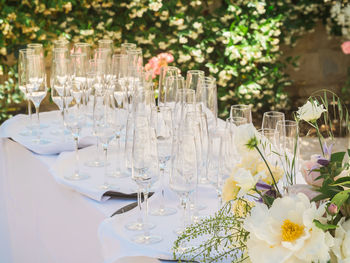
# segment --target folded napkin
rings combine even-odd
[[[47,124],[48,128],[42,128],[40,138],[47,142],[43,144],[32,142],[37,137],[33,136],[24,136],[23,133],[29,129],[26,127],[30,125],[30,121],[28,115],[19,114],[4,122],[0,127],[0,137],[4,138],[6,137],[11,138],[25,147],[34,152],[40,154],[57,154],[66,151],[73,151],[75,147],[73,137],[69,133],[63,137],[52,134],[52,132],[60,128],[59,124],[53,121],[61,119],[59,111],[52,111],[40,113],[40,120],[41,124]],[[82,131],[81,138],[79,141],[79,148],[83,148],[96,143],[96,139],[91,134],[91,128],[84,128]],[[36,120],[36,115],[32,115],[34,124]]]
[[[97,201],[105,201],[112,197],[124,199],[136,199],[137,184],[131,179],[131,173],[129,177],[119,178],[115,178],[107,177],[107,182],[112,185],[112,189],[101,189],[100,187],[104,182],[104,167],[88,167],[83,164],[87,161],[91,159],[95,154],[96,149],[95,146],[91,146],[79,150],[79,162],[80,172],[90,177],[84,180],[78,181],[67,180],[63,177],[73,174],[75,169],[75,152],[64,152],[60,154],[55,162],[50,169],[50,171],[56,180],[58,182],[88,197]],[[109,164],[107,167],[108,171],[114,172],[116,156],[112,151],[110,151],[109,158]]]
[[[174,208],[178,210],[176,214],[169,216],[150,216],[150,222],[154,223],[156,227],[151,230],[151,234],[160,235],[163,239],[160,243],[149,245],[144,245],[136,244],[131,241],[132,237],[140,233],[141,232],[130,231],[125,228],[125,225],[132,220],[136,220],[138,215],[138,209],[133,209],[124,213],[117,214],[110,218],[105,219],[100,225],[98,231],[103,253],[105,259],[105,263],[110,263],[115,261],[120,258],[127,256],[146,256],[161,259],[169,260],[173,259],[172,249],[173,244],[177,237],[173,230],[180,226],[182,223],[182,212],[179,208],[180,201],[177,195],[168,188],[165,190],[166,196],[166,205]],[[199,186],[200,191],[199,196],[201,203],[207,205],[206,209],[200,211],[200,216],[206,216],[212,214],[217,210],[218,202],[215,189],[211,186],[207,185]],[[149,200],[150,210],[151,210],[158,206],[160,202],[161,193],[157,193]]]

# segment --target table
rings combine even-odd
[[[102,204],[87,198],[57,183],[48,171],[48,165],[52,164],[58,156],[38,156],[17,143],[9,139],[0,139],[0,262],[13,263],[20,263],[24,262],[35,263],[54,262],[77,263],[81,262],[88,263],[104,262],[97,234],[98,225],[107,217],[116,210],[117,200],[109,200]],[[159,262],[158,260],[142,257],[126,258],[116,261],[121,263],[142,262]]]

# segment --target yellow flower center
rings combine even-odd
[[[304,229],[304,226],[301,226],[290,221],[291,220],[286,219],[281,227],[282,233],[282,239],[283,241],[292,242],[299,238],[303,233]]]

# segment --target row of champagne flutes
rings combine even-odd
[[[298,171],[299,159],[300,152],[299,131],[298,123],[293,120],[286,120],[284,112],[272,111],[268,111],[263,114],[263,117],[261,127],[258,131],[263,137],[263,138],[268,140],[270,147],[266,147],[264,150],[265,157],[274,165],[278,165],[282,167],[285,175],[283,183],[284,187],[291,185],[296,183],[296,175]],[[252,122],[251,106],[245,105],[232,105],[230,113],[231,118],[227,119],[232,121],[233,117],[243,118],[247,120],[248,124]]]

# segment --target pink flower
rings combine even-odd
[[[338,208],[335,204],[331,203],[328,207],[327,209],[330,214],[333,215],[337,214],[338,212]]]
[[[152,76],[153,80],[158,74],[159,76],[161,67],[165,67],[169,65],[168,64],[174,61],[174,58],[172,54],[168,53],[164,52],[166,53],[161,53],[156,56],[157,57],[152,57],[145,66],[145,69],[148,70],[152,69],[153,70],[153,74]]]
[[[323,182],[323,179],[315,179],[318,178],[320,176],[320,172],[313,170],[316,170],[320,168],[320,166],[317,162],[318,158],[317,159],[318,155],[313,155],[311,158],[311,160],[307,161],[304,162],[301,167],[301,172],[307,184],[317,187],[321,187]]]
[[[344,42],[341,46],[342,50],[344,54],[350,54],[350,41],[348,41]]]

